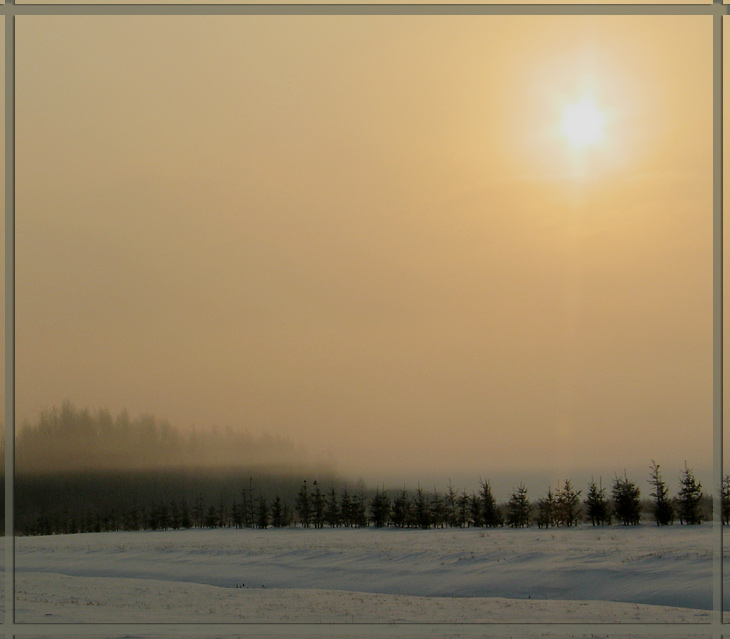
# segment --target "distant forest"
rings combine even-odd
[[[305,450],[284,438],[268,436],[254,437],[247,432],[230,428],[195,429],[184,431],[148,414],[132,419],[125,410],[114,418],[108,410],[100,410],[94,413],[87,409],[77,409],[71,402],[66,402],[60,407],[42,412],[37,422],[33,424],[24,423],[16,434],[16,471],[23,474],[56,473],[96,470],[140,470],[182,468],[213,468],[241,466],[276,473],[304,467]]]
[[[520,484],[505,503],[497,503],[488,480],[480,481],[479,490],[469,492],[449,486],[444,490],[367,488],[362,481],[350,486],[331,471],[301,464],[301,451],[286,440],[254,437],[229,431],[184,433],[150,416],[131,420],[125,412],[115,418],[107,411],[90,412],[66,403],[61,408],[43,413],[37,424],[21,427],[16,439],[15,524],[16,534],[31,535],[89,532],[202,528],[362,527],[431,528],[458,527],[573,527],[585,521],[597,526],[617,524],[629,526],[652,522],[658,525],[697,524],[712,518],[711,498],[704,494],[691,469],[685,466],[675,494],[671,495],[658,464],[652,462],[643,497],[640,485],[625,475],[616,475],[607,487],[593,481],[581,491],[568,480],[531,501],[525,484]],[[723,520],[730,521],[730,475],[723,483]]]
[[[16,434],[15,527],[17,534],[147,528],[152,513],[160,504],[205,502],[219,505],[234,501],[242,486],[255,482],[258,491],[287,495],[295,493],[301,477],[314,474],[339,487],[333,469],[308,463],[304,449],[283,438],[267,436],[258,437],[232,429],[198,429],[184,431],[150,415],[132,418],[125,411],[114,417],[108,410],[90,411],[66,402],[60,407],[43,412],[36,423],[22,425]]]

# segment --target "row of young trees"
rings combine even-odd
[[[704,518],[702,486],[686,466],[681,475],[678,493],[671,498],[659,465],[652,462],[649,481],[651,501],[642,501],[639,485],[624,475],[615,477],[609,489],[594,481],[589,482],[585,496],[568,479],[557,489],[552,489],[532,503],[524,483],[515,488],[506,504],[498,504],[489,481],[481,481],[478,492],[456,491],[450,484],[444,493],[424,491],[420,485],[411,494],[405,487],[391,495],[383,487],[368,493],[363,485],[354,494],[344,486],[337,490],[333,484],[323,491],[318,482],[303,482],[295,494],[288,499],[277,492],[272,497],[257,489],[252,478],[232,503],[222,498],[216,503],[207,503],[201,493],[190,503],[186,498],[160,502],[153,506],[138,507],[136,503],[123,511],[113,509],[92,511],[72,516],[40,515],[34,525],[20,532],[24,534],[43,534],[125,530],[235,527],[240,528],[277,528],[295,526],[307,528],[368,527],[427,528],[462,527],[523,527],[535,524],[541,529],[555,526],[572,527],[584,520],[597,527],[615,522],[628,526],[640,524],[642,512],[648,510],[658,526],[671,525],[678,519],[681,524],[700,524]],[[723,484],[723,516],[725,523],[730,523],[730,475]]]
[[[513,492],[508,502],[501,506],[497,504],[489,481],[480,482],[480,491],[470,495],[465,491],[457,493],[450,484],[444,496],[435,491],[428,495],[419,486],[410,499],[405,488],[391,501],[387,491],[378,489],[371,501],[369,523],[366,518],[364,500],[359,501],[359,518],[355,525],[363,525],[428,528],[433,527],[497,527],[501,526],[524,527],[534,523],[539,527],[561,526],[570,527],[577,525],[584,518],[593,525],[610,525],[615,520],[625,525],[639,525],[643,508],[640,487],[625,475],[613,480],[609,497],[607,489],[593,480],[589,484],[585,500],[581,503],[581,491],[575,489],[568,479],[557,490],[548,489],[547,494],[532,505],[529,499],[527,489],[522,482]],[[691,469],[686,467],[682,473],[678,493],[674,498],[669,498],[669,490],[661,474],[660,466],[652,461],[649,483],[653,489],[651,507],[653,518],[657,525],[671,525],[677,517],[681,524],[699,524],[703,521],[701,483],[696,480]],[[297,496],[296,511],[302,527],[322,527],[326,521],[331,526],[341,525],[336,517],[338,505],[333,491],[330,500],[324,498],[318,488],[310,495],[305,481]],[[725,483],[724,494],[726,518],[730,519],[730,475]]]

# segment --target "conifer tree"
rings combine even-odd
[[[558,523],[569,527],[577,525],[580,515],[580,501],[579,497],[582,491],[575,491],[571,484],[570,480],[566,479],[562,487],[556,491],[556,519]]]
[[[346,485],[343,488],[339,506],[340,514],[340,518],[343,526],[350,527],[354,525],[355,513],[355,506]]]
[[[262,529],[266,529],[269,524],[269,510],[266,498],[260,495],[257,503],[256,514],[256,524],[257,528]]]
[[[218,513],[215,506],[211,505],[208,509],[205,518],[205,526],[209,528],[214,528],[218,526]]]
[[[282,526],[291,526],[293,523],[293,516],[291,506],[287,503],[283,503]]]
[[[374,526],[380,528],[386,526],[390,518],[390,511],[391,509],[390,500],[386,491],[376,488],[376,493],[370,506],[372,519]]]
[[[249,525],[251,527],[255,527],[256,514],[255,511],[254,483],[252,477],[249,477],[248,488],[248,511],[249,509],[248,517],[250,522]]]
[[[677,497],[677,509],[680,523],[691,525],[700,524],[702,520],[701,511],[701,501],[703,495],[701,491],[702,485],[695,478],[691,469],[688,468],[685,461],[685,467],[680,478],[680,487]]]
[[[485,526],[481,498],[473,492],[469,500],[469,509],[468,526],[480,527]]]
[[[253,478],[249,476],[248,487],[243,487],[241,492],[242,500],[242,505],[243,525],[248,528],[251,528],[255,526],[256,513],[255,512],[255,504]]]
[[[640,489],[633,481],[629,480],[625,473],[623,478],[616,476],[613,483],[612,490],[612,495],[614,503],[614,511],[617,518],[625,525],[639,525],[641,510],[640,493]]]
[[[280,495],[277,492],[271,507],[271,525],[276,528],[282,528],[285,524],[284,515],[284,511]]]
[[[415,516],[415,524],[422,529],[428,529],[431,525],[431,515],[428,501],[419,483],[417,486],[417,491],[413,503],[413,508]]]
[[[231,508],[231,517],[232,525],[237,529],[243,528],[243,515],[242,511],[241,506],[237,501],[234,501]]]
[[[170,525],[172,529],[176,530],[180,529],[181,525],[181,514],[179,506],[176,500],[173,499],[170,504]]]
[[[199,493],[195,501],[193,508],[193,520],[196,527],[201,528],[205,527],[205,513],[203,497],[202,493]]]
[[[325,501],[316,480],[312,483],[315,489],[311,499],[312,503],[312,509],[313,521],[315,529],[323,528],[325,520]]]
[[[497,527],[503,525],[504,521],[498,505],[492,491],[490,482],[487,480],[481,482],[481,499],[482,515],[484,523],[487,527]]]
[[[306,479],[304,482],[297,495],[295,507],[301,523],[302,527],[309,528],[311,520],[311,504]]]
[[[394,501],[391,515],[391,519],[394,525],[400,529],[409,525],[410,514],[409,501],[407,491],[404,485],[403,490],[399,492]]]
[[[193,519],[189,505],[186,499],[183,497],[181,505],[181,527],[184,529],[188,529],[193,527]]]
[[[247,488],[241,488],[241,512],[242,526],[246,528],[252,527],[252,519],[250,514],[249,501],[250,497]]]
[[[444,528],[447,521],[447,509],[444,500],[434,486],[434,491],[430,501],[430,516],[433,527]]]
[[[606,488],[596,484],[593,480],[591,480],[585,502],[587,516],[593,526],[606,524],[611,525],[610,505],[606,493]]]
[[[467,527],[469,522],[469,497],[464,489],[457,499],[457,525],[462,528]]]
[[[457,512],[458,504],[458,497],[456,492],[453,488],[450,479],[449,481],[448,489],[444,501],[444,509],[445,523],[450,527],[456,527],[459,525]]]
[[[340,512],[337,495],[334,486],[331,486],[325,506],[325,518],[329,526],[333,528],[341,526]]]
[[[221,493],[220,496],[218,512],[219,519],[218,526],[221,527],[229,527],[230,523],[228,512],[226,504],[223,493]]]
[[[146,523],[146,528],[150,530],[158,530],[160,526],[159,525],[159,521],[158,510],[156,507],[152,507],[149,512]],[[47,525],[50,525],[50,518]]]
[[[725,475],[722,482],[722,517],[724,525],[730,524],[730,475]]]
[[[654,489],[651,495],[654,499],[653,512],[656,524],[660,526],[673,524],[674,518],[674,510],[669,495],[669,491],[661,476],[660,467],[653,459],[650,469],[650,478],[649,482]]]
[[[364,492],[360,492],[358,496],[353,498],[353,509],[354,507],[353,522],[356,527],[368,527],[369,523],[367,515],[367,508],[366,499]]]
[[[520,483],[518,487],[513,492],[508,503],[508,507],[507,521],[509,526],[514,527],[524,527],[529,525],[530,505],[527,495],[527,490],[524,484]]]
[[[555,525],[555,510],[556,504],[554,495],[551,489],[549,488],[545,497],[538,499],[537,506],[538,511],[537,516],[537,523],[539,528],[547,528]]]
[[[158,508],[159,529],[163,530],[167,530],[171,525],[171,519],[169,511],[167,504],[163,501],[161,501]]]

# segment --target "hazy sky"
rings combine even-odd
[[[710,468],[712,434],[712,26],[710,17],[313,17],[131,18],[19,16],[17,22],[17,413],[21,422],[68,398],[82,406],[153,413],[181,426],[215,424],[284,435],[366,477],[417,476],[426,468],[486,473],[531,467],[558,472],[646,467],[654,458],[674,476],[686,458],[694,468]],[[588,128],[576,133],[564,120],[583,107]]]

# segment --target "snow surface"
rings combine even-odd
[[[153,532],[127,532],[16,538],[16,622],[427,622],[709,622],[712,594],[712,530],[710,524],[696,527],[579,527],[575,529],[458,529],[428,530],[366,529],[196,530]]]

